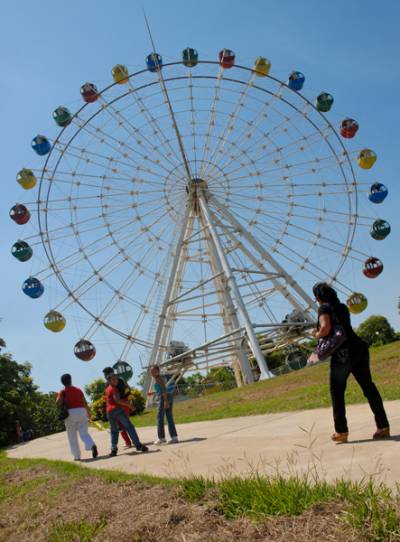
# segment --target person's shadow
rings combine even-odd
[[[393,436],[383,439],[376,439],[370,438],[366,439],[350,440],[349,439],[348,444],[352,444],[369,443],[373,442],[375,443],[385,441],[389,442],[391,441],[395,441],[400,442],[400,435],[391,435]]]
[[[106,454],[98,455],[97,458],[85,458],[80,460],[80,463],[90,463],[99,461],[112,459],[115,457],[130,456],[145,455],[149,455],[149,454],[161,452],[161,450],[160,449],[148,450],[148,451],[143,453],[143,452],[138,451],[129,449],[130,450],[126,450],[122,451],[115,456],[110,456],[110,454]]]
[[[193,442],[200,442],[208,439],[206,438],[208,437],[191,437],[193,438],[183,439],[179,439],[177,443],[176,444],[188,443]],[[156,446],[175,446],[175,444],[168,445],[167,443],[163,443],[165,444],[155,445]],[[146,446],[153,445],[155,444],[152,442],[145,442]]]

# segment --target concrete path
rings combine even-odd
[[[330,480],[344,476],[351,479],[360,479],[367,475],[373,475],[391,485],[400,480],[400,400],[385,403],[391,425],[392,439],[383,441],[372,441],[374,424],[372,415],[367,405],[349,406],[347,410],[351,433],[349,444],[333,444],[329,438],[332,431],[331,409],[324,409],[244,417],[213,421],[182,424],[178,426],[180,443],[175,445],[150,446],[150,453],[143,454],[123,449],[123,442],[120,438],[120,451],[117,457],[109,459],[110,437],[107,431],[90,430],[99,448],[99,458],[95,461],[88,458],[89,453],[83,451],[81,464],[89,467],[121,470],[131,473],[145,473],[162,476],[177,477],[199,474],[211,477],[219,477],[234,474],[245,474],[255,470],[266,475],[278,471],[285,474],[297,472],[311,472]],[[71,460],[65,433],[60,433],[13,447],[7,452],[10,458],[39,458]],[[141,440],[146,443],[151,443],[155,437],[155,428],[148,427],[138,429]]]

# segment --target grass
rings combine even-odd
[[[76,465],[60,461],[16,459],[9,459],[3,452],[0,456],[0,488],[8,488],[1,494],[0,507],[3,521],[12,506],[25,506],[31,502],[45,502],[46,493],[38,496],[37,490],[52,478],[53,490],[59,484],[63,486],[68,485],[74,490],[73,483],[96,478],[106,484],[118,484],[122,496],[127,483],[136,485],[135,492],[143,491],[143,485],[174,488],[186,502],[204,505],[211,505],[227,522],[246,517],[257,523],[262,522],[271,517],[296,517],[316,507],[324,506],[340,528],[350,528],[362,535],[363,540],[379,542],[400,540],[400,488],[392,490],[369,479],[359,482],[341,480],[331,483],[319,479],[312,475],[283,477],[279,473],[269,478],[255,474],[249,477],[233,477],[216,481],[197,476],[179,480],[167,480],[163,478],[133,475],[112,471],[87,469]],[[46,538],[50,542],[89,542],[97,536],[101,539],[103,530],[119,519],[112,516],[91,521],[75,517],[71,518],[64,514],[44,527],[47,529]],[[32,523],[24,508],[24,528],[32,530]],[[107,490],[102,488],[99,498],[107,501]],[[57,498],[62,501],[64,493],[56,491]],[[21,474],[24,470],[26,480],[21,484]],[[13,473],[18,475],[18,481],[9,478]],[[160,522],[163,511],[158,511]],[[148,506],[153,506],[154,502],[150,500]],[[76,505],[79,511],[79,498]]]
[[[317,408],[331,406],[328,381],[329,363],[324,363],[313,367],[280,376],[270,380],[260,382],[238,389],[215,393],[199,398],[181,402],[176,402],[174,406],[174,415],[176,423],[184,423],[258,414],[273,413]],[[400,399],[400,341],[387,345],[371,349],[371,368],[374,380],[380,390],[384,400]],[[359,387],[350,375],[346,396],[347,404],[364,403],[365,399]],[[155,421],[155,413],[153,408],[140,415],[132,417],[134,424],[138,427],[154,425]]]
[[[85,542],[89,542],[98,534],[99,534],[106,524],[105,522],[90,523],[83,520],[78,522],[58,522],[51,527],[48,538],[49,542],[70,542],[74,541]]]

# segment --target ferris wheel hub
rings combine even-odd
[[[191,194],[191,193],[195,192],[199,189],[207,189],[208,185],[207,181],[204,180],[196,177],[197,178],[192,178],[189,182],[187,186],[187,192]]]

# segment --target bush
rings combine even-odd
[[[85,393],[89,396],[90,400],[90,401],[94,402],[101,398],[105,393],[106,385],[107,385],[105,380],[100,378],[94,380],[85,386],[84,389]]]
[[[106,399],[105,395],[104,395],[94,401],[91,405],[91,419],[94,421],[100,421],[104,422],[107,421],[106,410]]]
[[[129,400],[133,407],[133,414],[136,415],[143,413],[145,409],[146,400],[145,399],[141,392],[137,389],[133,388],[134,389],[131,389],[129,394],[127,398]]]

